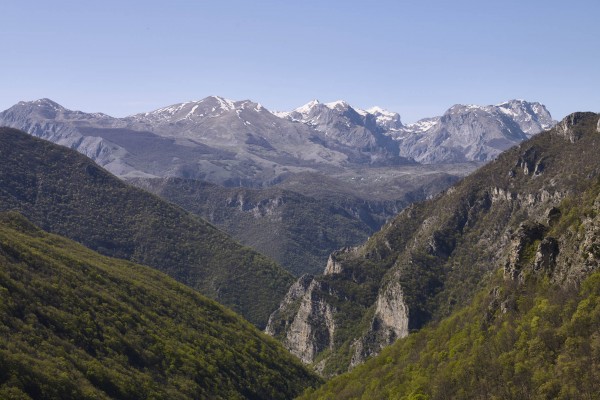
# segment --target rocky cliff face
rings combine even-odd
[[[483,279],[484,285],[468,303],[461,305],[448,316],[403,340],[398,341],[353,371],[331,380],[321,388],[302,397],[307,399],[338,398],[411,398],[416,393],[427,398],[597,398],[600,366],[598,333],[600,329],[600,277],[598,244],[600,240],[600,177],[596,174],[585,179],[585,188],[568,194],[557,207],[551,207],[541,214],[543,208],[532,207],[533,214],[514,219],[515,225],[505,232],[506,242],[501,246],[503,258],[492,259],[495,269]],[[594,123],[584,123],[589,129],[578,140],[594,143]],[[558,133],[553,138],[560,146],[571,140]],[[538,180],[545,172],[532,179]]]
[[[342,263],[339,257],[349,253],[356,253],[359,249],[355,247],[345,247],[335,251],[331,253],[327,261],[325,269],[323,273],[324,275],[328,275],[341,274],[343,271]]]
[[[536,136],[509,150],[435,199],[408,207],[363,245],[351,251],[342,251],[332,254],[325,275],[310,277],[311,297],[320,299],[319,308],[331,310],[327,321],[304,318],[305,323],[322,330],[329,324],[336,327],[326,350],[304,359],[317,363],[323,375],[331,375],[354,366],[396,339],[448,314],[457,307],[467,304],[473,295],[496,270],[504,271],[505,279],[520,282],[530,273],[545,274],[561,286],[576,282],[598,266],[598,223],[593,210],[586,211],[590,218],[583,218],[575,231],[564,227],[573,225],[568,215],[580,215],[572,211],[579,196],[599,196],[586,191],[600,179],[600,136],[597,129],[599,114],[577,113],[567,117],[555,128]],[[287,331],[279,316],[286,315],[291,322],[300,315],[283,303],[277,313],[272,315],[268,325],[280,327],[279,335],[286,336]]]
[[[316,355],[328,349],[333,349],[333,340],[336,328],[333,316],[334,311],[332,306],[325,301],[319,294],[325,288],[322,284],[316,281],[309,275],[304,275],[289,290],[280,307],[271,317],[266,329],[267,333],[273,336],[280,337],[290,351],[304,362],[308,364],[313,362]],[[285,317],[281,314],[291,308],[295,310],[293,318],[288,320],[280,320]],[[279,325],[275,325],[272,321],[278,320]]]
[[[365,334],[354,342],[352,346],[353,352],[349,367],[350,369],[362,363],[369,357],[378,354],[382,348],[391,344],[397,339],[407,336],[409,332],[408,327],[408,307],[404,300],[401,283],[393,279],[388,285],[383,287],[381,292],[378,296],[375,305],[375,311],[369,327]]]
[[[562,121],[557,125],[556,129],[557,133],[565,138],[572,143],[574,143],[579,140],[586,133],[584,129],[582,129],[580,122],[584,120],[589,117],[589,113],[582,112],[578,112],[572,114],[568,116]]]

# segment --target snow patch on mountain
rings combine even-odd
[[[225,111],[230,111],[235,109],[236,107],[234,101],[217,96],[213,96],[213,98],[217,100],[219,104],[221,109]]]
[[[294,111],[303,114],[309,113],[314,107],[320,104],[319,100],[315,99],[311,101],[302,106],[295,109]]]
[[[395,112],[391,112],[382,108],[376,106],[366,110],[366,113],[375,116],[376,121],[377,125],[385,130],[395,130],[402,129],[403,125],[399,114]]]
[[[35,106],[40,107],[49,108],[55,111],[62,111],[66,110],[64,107],[57,103],[47,98],[41,98],[43,99],[39,99],[32,102]],[[22,101],[17,104],[21,105],[26,105],[29,103],[27,102]]]
[[[332,110],[344,110],[350,107],[350,106],[346,101],[342,100],[338,100],[333,102],[325,103],[325,106]]]
[[[416,122],[407,125],[406,128],[408,131],[417,132],[424,132],[429,130],[439,123],[440,119],[440,117],[434,117],[432,118],[428,118],[422,119]]]

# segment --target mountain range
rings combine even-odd
[[[273,113],[257,103],[250,101],[233,101],[213,96],[199,101],[186,102],[123,118],[113,118],[105,114],[71,111],[48,99],[19,103],[0,113],[0,126],[8,126],[74,149],[88,156],[115,175],[122,177],[177,177],[199,179],[227,186],[265,186],[282,180],[288,175],[301,172],[318,172],[331,176],[358,166],[393,166],[420,163],[439,163],[473,161],[490,161],[503,150],[553,125],[550,115],[542,104],[515,100],[495,106],[453,106],[443,116],[428,119],[406,126],[402,125],[399,115],[376,108],[367,111],[354,108],[344,101],[325,104],[313,101],[289,113]]]
[[[358,147],[365,152],[379,154],[381,159],[388,159],[396,155],[427,164],[473,161],[491,161],[502,151],[544,130],[551,128],[555,123],[547,109],[540,103],[521,100],[513,100],[493,106],[461,105],[454,105],[441,116],[422,119],[412,124],[403,125],[399,114],[391,112],[375,107],[368,110],[356,109],[343,100],[324,104],[314,100],[291,112],[277,113],[281,117],[306,124],[351,146]]]

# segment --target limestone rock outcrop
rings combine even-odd
[[[382,291],[378,296],[375,306],[375,313],[372,319],[371,324],[366,334],[354,343],[354,352],[350,364],[350,368],[360,364],[369,357],[378,354],[382,348],[391,344],[397,339],[407,336],[409,332],[408,327],[408,307],[404,301],[401,283],[397,281],[391,281]]]
[[[280,338],[288,349],[305,363],[312,363],[318,353],[333,347],[333,341],[335,332],[334,309],[318,292],[324,288],[322,284],[309,275],[304,275],[289,290],[280,307],[270,318],[265,331],[269,334]],[[281,324],[281,315],[287,311],[289,307],[293,307],[296,311],[290,319],[284,319],[285,323]]]
[[[582,137],[584,133],[579,127],[579,123],[587,118],[592,117],[596,114],[588,112],[576,112],[571,114],[566,117],[558,124],[556,129],[557,133],[565,138],[572,143],[574,143]]]

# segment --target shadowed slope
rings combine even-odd
[[[257,325],[264,326],[269,315],[292,282],[292,276],[272,261],[250,249],[243,247],[205,221],[142,190],[129,186],[99,167],[92,161],[76,152],[33,137],[17,130],[2,128],[0,132],[0,210],[16,209],[43,229],[64,235],[106,255],[127,259],[155,267],[206,295],[232,308]]]

